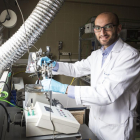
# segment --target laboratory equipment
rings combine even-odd
[[[89,23],[85,25],[85,33],[93,33],[94,32],[93,27],[93,23]]]
[[[31,136],[48,135],[55,133],[55,134],[62,133],[69,134],[73,133],[77,133],[80,127],[80,125],[70,112],[67,110],[62,109],[58,107],[51,106],[43,103],[37,102],[36,103],[33,109],[28,111],[29,112],[25,111],[26,129],[26,135],[27,137]]]
[[[49,96],[50,98],[49,94],[42,92],[41,91],[42,86],[39,84],[29,84],[25,85],[25,105],[27,106],[31,106],[31,102],[30,102],[32,98],[33,100],[33,104],[35,107],[35,103],[38,102],[36,101],[48,104],[50,104],[49,101]]]
[[[5,10],[1,13],[0,20],[2,23],[4,27],[9,28],[11,28],[15,26],[17,22],[17,16],[15,12],[12,10],[8,9],[6,10]],[[5,22],[2,22],[3,20]],[[7,12],[8,12],[8,13],[7,14]]]
[[[46,55],[46,53],[49,54],[50,52],[50,47],[45,48],[47,49],[46,52],[42,52],[42,50],[40,47],[39,51],[35,52],[30,52],[29,55],[28,60],[28,64],[26,69],[26,73],[33,73],[33,74],[29,76],[32,77],[37,76],[38,78],[39,79],[42,75],[43,79],[46,79],[46,77],[48,78],[52,78],[52,71],[54,63],[54,62],[57,63],[54,61],[49,61],[49,63],[48,63],[45,61],[44,60],[41,66],[37,64],[39,63],[38,62],[42,56]],[[39,82],[36,83],[39,84]]]
[[[52,135],[46,135],[34,137],[26,137],[26,132],[24,128],[25,127],[21,128],[20,129],[20,125],[19,127],[16,125],[10,125],[10,130],[14,130],[7,133],[5,128],[4,130],[3,128],[3,131],[0,131],[1,132],[3,137],[1,138],[0,136],[1,140],[21,140],[19,139],[26,140],[49,140],[55,138],[57,140],[63,139],[64,140],[76,140],[77,136],[80,139],[81,136],[81,139],[96,140],[98,140],[96,136],[94,135],[86,124],[84,124],[80,126],[79,132],[75,134],[71,134],[67,135],[68,134],[55,134],[54,136]],[[9,115],[10,113],[11,118],[14,118],[14,115],[19,111],[21,110],[18,108],[12,107],[14,108],[9,107],[8,109]],[[40,130],[40,134],[42,130],[45,131],[47,130],[45,129],[41,129],[43,128],[35,127],[38,128]],[[7,123],[6,118],[3,123],[5,125],[3,126],[7,125]],[[32,132],[32,129],[31,130]]]
[[[58,12],[64,1],[65,0],[40,0],[32,13],[21,27],[10,39],[1,46],[0,51],[0,66],[1,64],[0,71],[0,76],[1,76],[5,68],[10,67],[11,67],[11,65],[23,56],[33,45],[33,44],[37,42],[37,41],[46,29],[50,24],[54,18],[57,12]]]

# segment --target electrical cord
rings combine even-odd
[[[37,50],[38,52],[38,49],[35,45],[31,45]]]
[[[8,96],[8,92],[4,91],[3,91],[0,93],[5,95],[6,96],[1,96],[0,99],[0,101],[3,101],[11,105],[20,109],[28,111],[26,109],[19,107],[6,100],[5,100]]]
[[[13,64],[13,66],[26,66],[28,64]]]
[[[5,91],[4,91],[0,93],[5,95],[6,96],[1,96],[0,99],[0,101],[3,101],[8,103],[14,106],[23,110],[24,110],[28,111],[26,109],[22,108],[19,107],[14,105],[14,104],[11,103],[6,100],[3,100],[8,97],[8,93]],[[11,118],[10,120],[10,116],[7,111],[5,107],[1,102],[0,105],[4,108],[7,115],[7,132],[9,132],[9,126],[11,122],[12,124]]]
[[[29,49],[27,36],[26,31],[25,22],[23,14],[21,9],[19,5],[17,0],[15,0],[16,2],[22,17],[24,28],[26,39],[26,44],[28,48],[28,55],[29,53]],[[34,71],[35,70],[36,72],[36,69],[33,64]],[[39,77],[37,73],[37,75],[39,81]],[[33,46],[38,50],[34,45],[31,46]],[[32,61],[32,63],[33,63],[33,62]]]
[[[26,37],[26,43],[28,44],[26,44],[28,48],[28,52],[29,54],[29,50],[27,36],[26,31],[24,18],[22,12],[18,3],[17,0],[15,0],[17,4],[21,14],[24,26],[25,33]],[[52,122],[53,128],[53,134],[54,136],[55,127],[53,121],[51,119],[51,110],[50,112],[50,121]],[[50,110],[51,108],[51,101],[50,103]],[[51,76],[51,80],[52,80],[52,74]],[[50,90],[50,86],[49,84],[49,88]],[[34,45],[33,46],[37,49]],[[38,79],[39,81],[39,76]],[[28,103],[27,101],[27,103],[26,106]],[[50,82],[51,85],[51,81]],[[34,67],[34,69],[35,69],[35,68]],[[38,77],[38,74],[37,75]],[[49,91],[49,90],[48,89],[48,91]]]
[[[21,123],[21,129],[20,130],[22,129],[22,124],[24,115],[24,111],[22,116]],[[21,139],[21,132],[23,131],[20,131],[20,139]]]
[[[0,22],[2,24],[3,22],[4,24],[6,20],[10,20],[11,18],[7,7],[6,2],[7,1],[3,0],[5,6],[7,11],[7,15],[4,21],[2,22]]]
[[[24,27],[26,39],[26,44],[28,48],[28,52],[29,54],[29,49],[27,37],[25,25],[25,22],[23,14],[21,9],[19,5],[17,0],[15,0],[16,3],[18,7],[22,17]]]
[[[6,82],[4,81],[0,81],[0,83],[4,83],[3,87],[5,85],[6,85],[9,93],[10,93],[17,107],[22,108],[22,106],[18,106],[17,102],[14,97],[7,83],[8,83],[8,77],[12,76],[11,75],[11,72],[9,72]],[[10,84],[11,86],[11,82],[10,80]],[[8,96],[7,94],[7,96],[6,99]],[[10,102],[9,103],[12,105]],[[0,99],[1,101],[1,97]],[[6,93],[6,92],[5,91],[5,93]],[[8,104],[8,101],[7,102]],[[14,104],[14,106],[15,106],[15,105]]]
[[[17,0],[15,0],[16,2],[22,17],[24,28],[26,39],[26,44],[28,48],[28,55],[29,53],[29,49],[27,36],[26,31],[25,22],[23,14],[21,9],[19,5]],[[36,71],[35,67],[33,65],[34,70]],[[38,50],[34,45],[31,46],[33,46]],[[38,79],[39,81],[39,76]],[[32,61],[32,63],[33,63],[33,62]],[[38,77],[38,74],[37,75]]]
[[[25,22],[23,14],[21,9],[19,5],[17,0],[15,0],[16,2],[22,17],[24,27],[26,38],[26,43],[28,44],[26,44],[28,48],[28,52],[29,54],[29,49],[27,37],[25,25]],[[36,46],[35,48],[35,45],[31,45],[37,50],[38,50]]]
[[[10,15],[7,7],[6,2],[7,1],[3,0],[7,11],[8,17],[9,15],[8,20],[10,20]]]
[[[51,117],[51,112],[52,108],[51,110],[52,104],[51,106],[52,100],[52,91],[50,91],[50,88],[52,79],[52,75],[51,73],[51,78],[48,90],[47,94],[48,93],[50,93],[50,120],[52,124],[53,128],[53,140],[55,139],[55,133],[54,135],[55,129],[55,127]]]
[[[19,5],[17,0],[15,0],[16,2],[22,17],[24,27],[26,38],[26,43],[28,44],[26,44],[28,48],[28,52],[29,54],[29,49],[27,37],[25,25],[25,22],[23,14],[21,9]],[[35,45],[32,45],[37,51],[38,49]]]
[[[11,124],[14,124],[16,116],[18,113],[15,113],[14,118]]]
[[[54,131],[55,133],[55,127],[53,122],[51,118],[51,105],[52,107],[51,102],[50,100],[50,120],[53,126],[53,140],[56,140],[54,139],[58,137],[59,136],[55,136]],[[73,78],[70,84],[71,86],[73,82],[77,80],[78,79]],[[51,78],[48,91],[48,93],[51,85],[52,78],[52,76],[51,74]],[[51,96],[50,94],[50,98],[52,98],[52,94]],[[67,102],[67,107],[68,105],[68,103],[69,99]],[[51,92],[49,93],[51,94]]]
[[[14,76],[17,74],[21,73],[25,73],[25,71],[18,71],[20,72],[13,73],[13,77]]]
[[[73,83],[75,78],[73,77],[72,81],[71,81],[70,85],[72,85],[72,83]]]
[[[75,82],[77,79],[73,77],[73,78],[70,84],[70,85],[74,84],[72,83]],[[68,107],[69,97],[67,100],[67,105],[65,109],[67,110],[69,109],[67,109]]]
[[[22,17],[24,27],[26,39],[26,44],[28,48],[28,55],[29,53],[29,49],[27,37],[26,30],[24,17],[21,9],[19,5],[17,0],[14,1],[16,2]],[[36,67],[35,69],[34,64],[33,66],[34,70],[36,73],[38,78],[38,82],[40,79],[38,73],[38,72],[36,72]],[[32,45],[32,46],[38,50],[35,46],[36,45]],[[32,61],[32,63],[33,63],[33,62]]]
[[[7,87],[8,91],[11,95],[17,107],[22,108],[22,106],[18,106],[16,103],[16,101],[9,87],[5,81],[0,81],[0,83],[5,83],[5,84]],[[7,95],[7,97],[8,97],[8,96]],[[15,105],[14,104],[14,106],[15,106]]]
[[[50,103],[50,120],[53,126],[53,139],[55,139],[55,133],[54,135],[55,129],[55,127],[53,122],[51,118],[51,108],[52,104],[51,106],[52,100],[52,91],[50,91],[50,100],[51,98]],[[51,73],[51,78],[49,86],[49,89],[50,89],[52,79],[52,75]],[[49,90],[48,90],[48,91],[49,91]]]
[[[9,124],[12,122],[10,118],[10,115],[9,115],[7,110],[5,106],[1,103],[0,102],[0,106],[2,106],[5,111],[5,112],[7,116],[7,132],[9,132]]]
[[[54,131],[55,133],[55,127],[53,122],[51,118],[51,109],[52,111],[51,106],[52,106],[51,103],[50,101],[50,120],[53,126],[53,140],[55,136]],[[53,91],[50,91],[50,95],[52,92]],[[52,96],[51,94],[50,96]]]

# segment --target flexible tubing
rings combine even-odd
[[[0,47],[0,76],[1,76],[4,70],[9,67],[15,62],[23,56],[37,41],[41,36],[53,20],[56,14],[59,10],[64,2],[64,0],[40,0],[35,8],[31,14],[25,22],[13,36]],[[25,34],[25,30],[26,28],[26,32]],[[24,26],[24,24],[25,25],[25,29]]]

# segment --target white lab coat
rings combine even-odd
[[[96,51],[92,52],[92,54],[86,59],[77,62],[73,64],[59,62],[59,67],[58,72],[53,72],[53,74],[61,74],[74,77],[80,77],[91,73],[91,86],[75,86],[75,99],[77,104],[90,105],[89,126],[93,133],[95,133],[100,140],[134,140],[135,119],[136,115],[135,109],[137,102],[137,96],[139,91],[140,85],[140,55],[138,51],[122,41],[123,40],[119,39],[114,46],[107,58],[103,66],[101,68],[102,62],[102,52],[100,49]]]

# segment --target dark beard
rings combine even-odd
[[[113,44],[113,43],[117,41],[118,37],[118,36],[117,32],[115,32],[112,37],[113,38],[109,38],[111,39],[105,44],[101,44],[99,40],[97,38],[95,34],[95,36],[98,43],[99,44],[102,46],[109,46]]]

